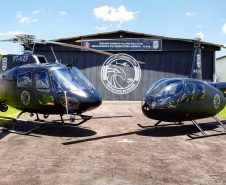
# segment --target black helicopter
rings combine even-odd
[[[62,117],[65,114],[70,115],[71,122],[75,120],[75,116],[79,116],[84,120],[79,123],[73,125],[77,126],[80,125],[91,118],[91,116],[82,115],[85,112],[94,109],[101,105],[102,101],[101,95],[97,90],[81,72],[78,68],[74,67],[74,63],[66,66],[61,64],[56,61],[55,63],[49,63],[45,56],[32,54],[36,43],[46,44],[47,43],[82,49],[109,55],[120,58],[124,58],[114,54],[70,44],[49,41],[41,39],[36,39],[34,35],[23,34],[17,35],[13,38],[5,41],[20,42],[24,45],[24,54],[20,55],[3,55],[0,64],[0,111],[4,112],[8,110],[7,104],[20,110],[21,112],[16,119],[7,117],[0,116],[2,118],[13,119],[14,125],[12,129],[0,128],[3,130],[20,134],[28,134],[39,127],[43,122],[39,118],[38,114],[43,114],[45,119],[51,114],[59,114],[63,125],[64,121]],[[37,119],[33,122],[36,126],[29,131],[25,132],[16,130],[17,121],[24,112],[31,113],[31,117],[36,113]]]
[[[145,116],[152,119],[159,120],[154,126],[143,126],[139,124],[137,125],[143,128],[158,127],[162,121],[170,122],[174,122],[174,124],[179,124],[181,125],[183,121],[192,121],[195,126],[201,131],[202,135],[198,136],[189,134],[186,134],[192,139],[205,137],[226,134],[226,128],[224,125],[215,115],[221,111],[225,107],[226,101],[226,82],[203,82],[202,79],[201,47],[201,39],[195,39],[194,42],[194,48],[193,52],[191,69],[190,73],[189,78],[167,78],[161,79],[151,85],[144,95],[142,102],[142,111]],[[215,134],[207,135],[195,120],[205,118],[212,117],[223,127],[225,131]]]

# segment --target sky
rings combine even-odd
[[[200,37],[203,41],[222,45],[226,45],[226,0],[160,0],[156,1],[150,0],[89,0],[82,1],[78,0],[16,0],[0,0],[0,40],[11,38],[16,34],[25,33],[34,34],[38,38],[49,39],[47,40],[62,38],[73,37],[92,34],[121,30],[125,30],[168,37],[188,39],[192,39]],[[0,49],[13,53],[20,53],[20,48],[18,44],[4,42],[0,42]],[[226,55],[226,49],[222,49],[216,52],[216,57],[220,57]]]

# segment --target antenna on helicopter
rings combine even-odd
[[[55,63],[59,63],[56,56],[54,51],[51,45],[51,49],[56,61],[55,62]]]

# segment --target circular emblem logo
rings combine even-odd
[[[218,109],[220,105],[220,97],[217,93],[214,97],[213,104],[215,109]]]
[[[4,57],[2,59],[2,69],[4,72],[7,68],[7,59],[8,58]]]
[[[141,71],[140,66],[138,63],[114,57],[110,56],[112,57],[107,58],[103,65],[101,69],[101,78],[104,85],[108,90],[114,93],[119,94],[126,94],[134,90],[138,85],[140,81],[141,77]],[[120,53],[116,55],[118,55],[135,60],[133,57],[127,54]]]
[[[28,105],[30,102],[30,95],[28,91],[24,90],[21,94],[21,101],[24,105]]]

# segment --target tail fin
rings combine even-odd
[[[202,70],[201,53],[201,39],[199,38],[197,39],[195,39],[194,44],[194,48],[193,52],[191,68],[189,78],[192,78],[202,80]]]

